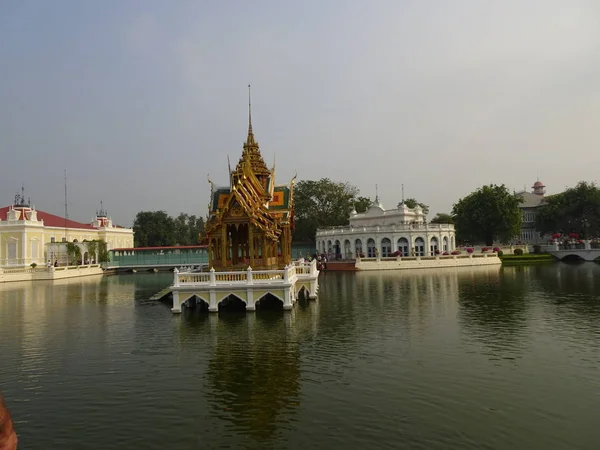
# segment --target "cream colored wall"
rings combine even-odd
[[[45,227],[44,229],[45,243],[51,242],[51,238],[54,237],[56,242],[61,242],[64,236],[71,243],[75,238],[78,242],[82,242],[84,240],[89,240],[100,239],[100,234],[98,230],[69,228],[65,230],[65,228],[51,227]]]
[[[133,239],[133,231],[130,229],[126,229],[118,228],[116,229],[105,229],[100,231],[101,237],[107,244],[108,249],[121,248],[130,248],[134,246]]]
[[[42,229],[37,228],[33,230],[26,230],[26,235],[27,245],[26,249],[27,253],[24,258],[31,260],[30,265],[32,261],[38,264],[43,264],[45,260],[45,246],[44,233]],[[34,256],[34,242],[37,242],[37,256]]]
[[[14,241],[17,243],[17,250],[16,257],[21,259],[21,241],[22,233],[19,231],[0,232],[0,260],[4,261],[4,260],[8,258],[8,243]]]
[[[12,225],[4,231],[0,226],[0,265],[8,265],[8,254],[7,243],[11,241],[16,242],[16,261],[12,261],[9,265],[29,265],[33,262],[43,264],[48,258],[46,244],[51,243],[53,237],[56,242],[61,242],[65,236],[70,243],[75,239],[79,242],[86,240],[105,240],[109,249],[123,247],[133,247],[133,230],[121,228],[115,229],[105,229],[101,230],[32,226],[22,225]],[[38,252],[37,257],[32,257],[33,241],[38,241]],[[26,247],[26,254],[23,256],[23,232],[25,233]]]

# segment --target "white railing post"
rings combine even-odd
[[[174,277],[173,282],[173,286],[175,287],[179,287],[179,272],[177,268],[176,267],[173,271]]]
[[[252,268],[249,266],[248,265],[247,272],[247,284],[249,284],[249,285],[253,284]]]
[[[210,286],[216,286],[216,277],[214,267],[211,267],[210,272]]]
[[[283,281],[287,283],[288,281],[289,283],[289,267],[286,265],[284,268],[284,274]]]

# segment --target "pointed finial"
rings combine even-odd
[[[248,90],[249,108],[249,134],[252,134],[252,129],[251,110],[251,86],[252,85],[248,84]]]
[[[405,199],[404,190],[404,184],[401,185],[402,191],[402,202],[403,204]]]
[[[248,101],[249,101],[248,105],[249,109],[248,114],[249,114],[248,121],[249,121],[248,128],[248,134],[247,138],[246,145],[255,145],[256,143],[253,134],[252,126],[251,109],[251,86],[252,85],[248,84]]]
[[[378,186],[377,183],[375,187],[376,191],[375,203],[379,203],[378,192]]]

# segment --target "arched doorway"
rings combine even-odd
[[[388,238],[383,238],[381,242],[381,253],[382,257],[388,257],[391,255],[392,251],[392,247],[391,240]]]
[[[442,241],[443,242],[443,246],[442,247],[444,252],[448,251],[448,238],[445,236]]]
[[[339,240],[335,240],[334,249],[334,251],[335,259],[339,259],[341,256],[341,245]]]
[[[350,240],[346,239],[344,243],[344,258],[349,259],[353,258],[352,257],[352,253],[351,244]]]
[[[362,245],[362,241],[360,239],[356,239],[355,242],[355,253],[356,257],[364,257]]]
[[[326,253],[332,253],[332,242],[333,241],[329,240],[327,242],[327,249]]]
[[[397,243],[398,247],[398,251],[399,251],[401,256],[409,256],[409,242],[407,238],[400,238]]]
[[[430,255],[434,255],[437,253],[439,253],[439,249],[438,240],[436,237],[432,237],[430,240]]]
[[[419,237],[418,236],[415,240],[415,256],[424,256],[425,254],[425,242],[423,238]]]
[[[375,257],[375,251],[376,247],[374,239],[370,238],[369,238],[367,242],[367,256],[370,257]]]

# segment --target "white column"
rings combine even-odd
[[[209,312],[218,312],[218,305],[216,299],[216,291],[212,289],[209,292]],[[214,271],[213,274],[214,276]]]
[[[173,305],[172,309],[171,309],[173,313],[181,313],[181,306],[179,298],[179,293],[178,291],[174,291],[172,292],[173,300]]]
[[[310,289],[308,294],[308,298],[311,299],[315,299],[317,298],[318,284],[318,279],[315,279],[310,281]]]
[[[291,291],[289,287],[284,289],[284,302],[283,309],[286,310],[291,310],[293,306],[292,304],[291,297]]]
[[[247,289],[247,297],[246,310],[249,311],[255,311],[256,308],[253,294],[253,290],[254,289],[251,288]]]
[[[22,243],[22,264],[25,265],[27,264],[27,248],[26,231],[23,231],[21,235]]]

